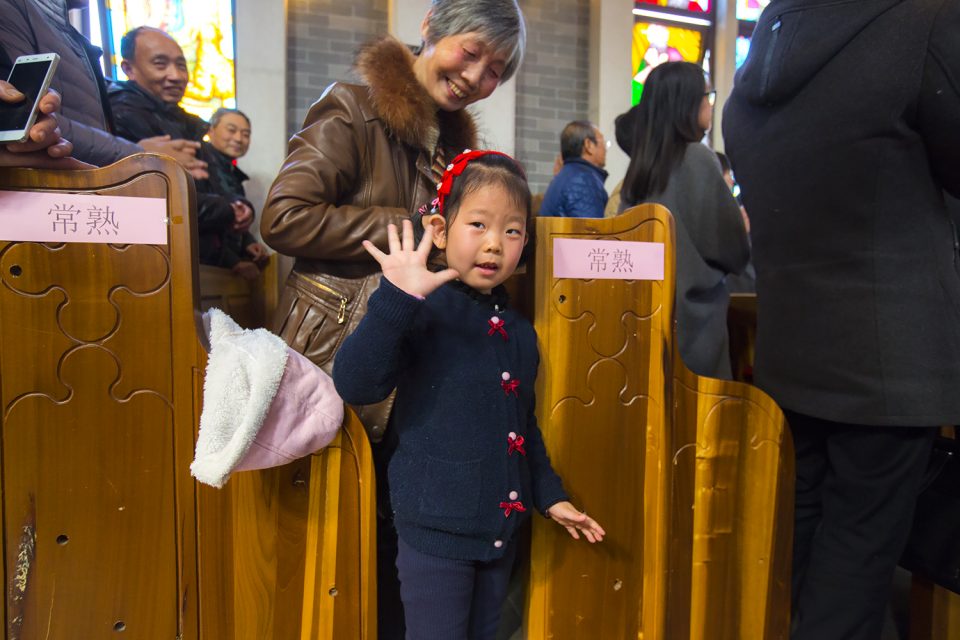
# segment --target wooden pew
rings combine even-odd
[[[960,596],[923,578],[914,577],[910,597],[910,619],[909,640],[953,640],[960,637]]]
[[[197,569],[199,542],[194,484],[188,471],[193,454],[200,370],[194,312],[198,305],[192,213],[196,203],[192,182],[172,160],[146,154],[94,171],[0,170],[0,189],[66,194],[80,192],[165,199],[169,222],[166,245],[0,242],[0,386],[5,615],[6,638],[97,639],[122,630],[124,638],[198,638],[201,583]],[[121,225],[139,212],[135,209],[116,212]]]
[[[0,190],[88,193],[163,198],[170,223],[166,245],[54,244],[0,241],[0,495],[3,507],[4,626],[8,640],[97,638],[121,631],[127,638],[196,640],[376,638],[375,493],[370,448],[360,422],[349,412],[342,431],[326,450],[282,468],[236,474],[222,491],[197,484],[189,474],[201,405],[205,355],[197,339],[200,302],[195,241],[195,195],[192,181],[173,161],[157,155],[138,155],[106,168],[79,172],[0,170]]]
[[[279,256],[272,253],[258,280],[250,282],[236,276],[228,269],[207,265],[199,265],[200,309],[205,311],[213,307],[218,308],[229,315],[244,328],[253,328],[268,327],[277,304],[279,293]]]
[[[672,217],[661,206],[645,205],[604,220],[538,218],[534,280],[536,293],[535,322],[541,343],[542,366],[537,386],[538,414],[552,460],[573,499],[605,526],[609,536],[599,546],[574,541],[556,524],[535,517],[526,622],[528,638],[636,638],[672,640],[679,638],[787,638],[789,622],[789,556],[792,533],[793,454],[782,414],[769,397],[743,384],[697,377],[682,365],[675,344],[673,315],[674,295],[674,234]],[[552,274],[553,241],[558,238],[585,238],[663,243],[665,250],[665,275],[662,281],[556,279]]]
[[[377,637],[376,614],[375,484],[371,451],[362,423],[348,410],[343,429],[325,450],[280,468],[235,474],[222,491],[199,485],[200,519],[208,539],[199,562],[206,589],[201,604],[202,639],[276,639],[332,640],[342,638],[373,640]]]

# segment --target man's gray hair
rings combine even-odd
[[[517,71],[523,59],[526,43],[526,26],[522,12],[516,0],[432,0],[427,30],[427,40],[429,44],[435,44],[443,38],[472,32],[479,33],[487,43],[497,51],[505,54],[507,59],[506,65],[500,81],[505,83]]]
[[[249,126],[252,126],[250,118],[244,113],[238,109],[232,108],[221,107],[214,112],[209,121],[209,125],[211,128],[217,126],[220,120],[227,114],[236,114],[244,118]]]
[[[564,161],[581,158],[583,151],[585,141],[589,139],[596,143],[597,141],[595,132],[596,128],[591,122],[585,121],[572,121],[565,126],[561,134],[561,155]]]

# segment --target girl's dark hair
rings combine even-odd
[[[532,196],[523,170],[517,161],[508,156],[497,154],[489,154],[480,156],[470,161],[461,174],[453,179],[450,192],[445,198],[442,213],[449,227],[458,213],[462,200],[468,195],[481,189],[495,184],[503,187],[511,201],[521,210],[525,212],[526,229],[528,240],[521,255],[520,264],[525,263],[533,246],[532,237],[534,225],[531,202]],[[422,218],[424,214],[417,213],[413,217],[413,224],[417,243],[422,238],[423,232]]]
[[[625,202],[632,204],[643,202],[650,195],[660,193],[666,189],[671,173],[681,162],[687,144],[701,139],[705,133],[699,124],[699,111],[707,87],[703,70],[695,64],[687,62],[668,62],[657,66],[648,76],[641,98],[633,116],[633,137],[630,162],[623,184],[623,195]]]

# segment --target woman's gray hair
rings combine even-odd
[[[526,27],[523,14],[516,0],[432,0],[427,29],[427,39],[429,44],[435,44],[443,38],[471,32],[479,33],[489,45],[497,51],[506,54],[506,65],[500,80],[505,83],[518,69],[523,59],[526,43]]]

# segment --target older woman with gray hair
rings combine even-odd
[[[262,237],[271,248],[296,260],[280,299],[274,329],[295,349],[329,372],[342,339],[354,330],[366,310],[368,296],[380,285],[380,268],[360,244],[366,238],[386,252],[388,222],[398,225],[435,197],[436,184],[446,164],[466,148],[476,147],[476,127],[465,107],[487,97],[515,73],[522,60],[526,37],[525,21],[516,0],[434,0],[421,25],[422,44],[414,51],[388,35],[369,42],[360,49],[354,66],[362,84],[333,83],[310,109],[301,130],[290,139],[287,157],[269,193],[261,221]],[[393,447],[387,426],[393,397],[378,405],[354,407],[373,441],[378,483],[378,585],[381,637],[403,637],[402,615],[390,616],[391,608],[399,609],[395,566],[396,545],[386,488],[386,465]]]

